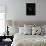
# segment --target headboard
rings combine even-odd
[[[14,25],[15,27],[15,25],[24,26],[24,24],[31,25],[31,24],[34,25],[32,24],[41,25],[45,25],[46,23],[46,21],[20,21],[10,20],[6,20],[6,24],[10,25]]]
[[[45,25],[46,23],[46,21],[15,21],[15,24],[21,26],[25,25],[23,24],[32,25],[34,24],[39,25]]]

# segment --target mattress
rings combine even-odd
[[[34,35],[26,35],[20,34],[16,34],[13,39],[13,41],[11,45],[12,46],[46,46],[46,36]]]

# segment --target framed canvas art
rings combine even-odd
[[[36,4],[34,3],[26,3],[26,15],[29,16],[33,16],[31,15],[35,16],[36,14]]]

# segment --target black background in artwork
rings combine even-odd
[[[29,15],[35,15],[35,3],[26,3],[26,13],[27,17]]]

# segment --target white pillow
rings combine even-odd
[[[37,34],[35,35],[39,35],[41,32],[41,28],[38,26],[34,27],[32,27],[32,35]]]
[[[45,30],[45,29],[44,25],[42,26],[41,27],[41,34],[43,37]]]
[[[19,27],[19,33],[21,34],[25,34],[29,35],[33,32],[31,32],[31,28],[21,27]]]
[[[19,27],[19,32],[20,34],[24,34],[24,30],[25,32],[24,27]]]
[[[32,34],[32,25],[28,25],[24,24],[25,30],[28,30],[26,31],[30,33],[27,34]]]
[[[9,30],[7,31],[9,31],[9,35],[14,35],[19,32],[19,28],[14,26],[9,26]]]
[[[43,25],[42,28],[43,28],[45,33],[46,33],[46,25]]]
[[[31,28],[26,28],[25,26],[25,30],[24,34],[31,35],[32,33],[32,32]]]

